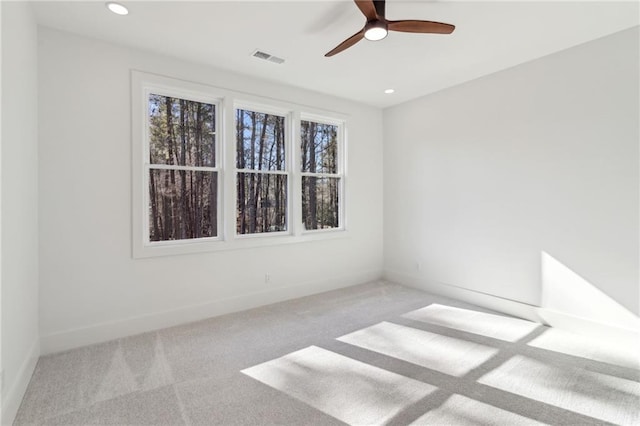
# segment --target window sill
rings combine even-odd
[[[293,235],[280,233],[276,235],[247,235],[237,236],[228,240],[214,240],[210,239],[179,242],[173,241],[165,243],[141,244],[137,247],[133,247],[133,258],[138,259],[203,253],[269,247],[317,241],[341,239],[350,237],[348,231],[340,229],[306,231],[300,235]]]

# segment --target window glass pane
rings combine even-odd
[[[216,162],[215,154],[215,133],[216,129],[215,116],[215,105],[159,95],[151,94],[148,102],[150,163],[155,164],[214,167]]]
[[[287,229],[286,219],[287,213],[287,176],[282,174],[262,173],[238,173],[237,192],[237,234],[247,234],[283,231]]]
[[[236,163],[238,169],[269,170],[285,170],[285,117],[245,110],[237,109],[236,113],[237,157]]]
[[[303,176],[302,181],[302,202],[303,222],[306,230],[310,230],[335,228],[339,227],[339,212],[338,208],[339,198],[338,187],[339,189],[339,178],[323,178]]]
[[[217,236],[217,172],[209,172],[174,170],[165,170],[151,169],[149,176],[150,203],[149,208],[149,229],[150,241],[160,241],[190,239]]]
[[[338,126],[318,123],[303,120],[301,123],[301,140],[302,172],[321,173],[330,173],[334,174],[338,172],[337,161],[337,144]]]

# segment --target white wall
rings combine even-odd
[[[37,72],[37,28],[29,6],[22,2],[2,2],[2,46],[2,151],[1,158],[2,232],[1,236],[2,324],[2,367],[4,371],[4,388],[2,392],[2,424],[11,423],[27,385],[39,354],[38,339],[38,173]]]
[[[612,325],[629,326],[639,313],[638,228],[638,145],[639,137],[638,74],[639,35],[638,27],[536,60],[384,111],[385,276],[433,290],[462,288]]]
[[[382,270],[382,110],[311,92],[274,84],[161,56],[42,28],[39,33],[40,193],[40,309],[43,352],[53,351],[230,311],[362,282],[380,277]],[[348,180],[349,238],[242,250],[146,259],[131,259],[131,149],[130,72],[131,68],[348,114],[349,151]],[[271,274],[271,283],[264,283],[264,272]]]

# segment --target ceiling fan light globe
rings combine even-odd
[[[127,8],[123,5],[115,2],[106,2],[106,7],[112,12],[118,15],[122,15],[123,16],[128,14],[129,12]]]
[[[384,22],[376,21],[366,23],[364,36],[367,40],[376,41],[384,39],[388,33],[386,24]]]

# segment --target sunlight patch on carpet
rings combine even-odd
[[[474,400],[458,394],[454,394],[445,401],[445,403],[438,407],[431,410],[416,420],[412,425],[448,425],[465,426],[486,425],[535,426],[544,424],[523,416]]]
[[[407,407],[428,395],[438,388],[373,366],[318,347],[311,346],[276,359],[241,371],[246,375],[304,402],[323,412],[349,424],[384,424]]]
[[[631,340],[625,343],[609,341],[604,345],[602,341],[556,328],[548,328],[545,332],[527,344],[534,347],[574,356],[621,366],[636,369],[640,369],[640,346],[638,341]]]
[[[640,398],[640,383],[630,380],[568,366],[553,366],[525,356],[516,355],[499,367],[480,378],[478,382],[509,392],[608,422],[624,425],[640,425],[638,405]]]
[[[338,338],[337,340],[414,364],[447,374],[459,377],[464,375],[489,359],[497,353],[497,349],[471,342],[388,322],[382,322],[373,326],[365,328]]]
[[[423,308],[404,314],[403,317],[418,321],[446,327],[505,341],[514,342],[524,337],[541,325],[539,324],[525,320],[497,315],[465,309],[436,304],[432,304]]]

